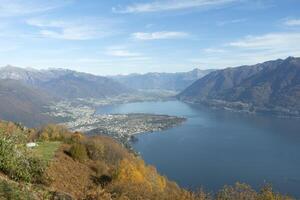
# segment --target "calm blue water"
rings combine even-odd
[[[266,182],[271,183],[277,191],[290,194],[300,198],[300,119],[287,119],[268,116],[259,116],[236,113],[225,111],[219,111],[201,107],[193,106],[177,101],[170,101],[168,102],[153,102],[131,103],[126,104],[102,107],[97,111],[101,113],[148,113],[163,114],[183,116],[188,119],[184,124],[178,127],[161,132],[156,132],[149,134],[143,134],[138,136],[139,141],[133,145],[135,149],[140,152],[146,163],[154,165],[160,173],[165,175],[170,179],[175,181],[180,185],[187,188],[195,189],[201,186],[210,191],[216,191],[226,184],[232,184],[238,181],[247,183],[257,189]]]

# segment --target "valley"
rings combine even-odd
[[[49,0],[0,0],[0,200],[295,200],[300,199],[300,7],[300,0],[101,0]]]
[[[196,189],[203,185],[206,189],[216,192],[224,185],[243,181],[258,189],[264,181],[271,182],[277,191],[299,197],[299,177],[298,168],[299,120],[293,117],[299,117],[299,58],[290,58],[270,61],[252,66],[244,66],[208,72],[199,70],[183,73],[156,73],[110,77],[105,77],[68,70],[55,69],[47,70],[33,70],[10,67],[0,68],[0,118],[6,120],[12,120],[30,127],[43,127],[35,129],[44,141],[41,145],[41,149],[52,149],[52,143],[46,143],[52,137],[57,138],[50,129],[74,131],[74,137],[83,133],[87,137],[107,137],[116,141],[124,148],[133,155],[144,159],[147,164],[155,165],[160,173],[175,181],[182,187]],[[57,129],[54,124],[47,128],[46,123],[59,124]],[[69,159],[67,155],[61,152],[62,159]],[[289,116],[292,118],[277,118],[280,116]],[[261,117],[260,113],[268,114]],[[256,163],[260,163],[258,169]]]

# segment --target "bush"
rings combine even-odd
[[[62,141],[70,138],[71,136],[71,135],[67,129],[63,126],[51,124],[45,126],[38,131],[39,139],[43,141]]]
[[[273,190],[272,186],[267,184],[267,185],[264,186],[259,193],[258,196],[259,197],[258,200],[293,200],[293,198],[279,194],[280,193],[275,193]]]
[[[118,143],[111,138],[103,136],[104,137],[96,137],[92,139],[96,142],[97,142],[101,143],[104,147],[104,151],[103,158],[107,164],[116,166],[122,159],[130,157],[130,155],[127,150]]]
[[[93,141],[88,141],[86,144],[87,152],[90,159],[95,160],[102,160],[104,157],[104,145],[100,142],[97,140],[96,141],[92,140]]]
[[[25,191],[21,189],[15,185],[6,181],[1,181],[0,179],[0,200],[5,200],[9,199],[14,200],[14,199],[23,200],[30,200],[34,198],[32,197],[30,192],[25,190]]]
[[[88,157],[87,153],[86,148],[83,144],[79,143],[76,143],[72,145],[69,151],[70,156],[75,160],[77,160],[81,162],[83,162],[88,159]]]
[[[257,197],[257,193],[248,185],[239,183],[237,183],[233,186],[224,186],[222,190],[217,194],[217,200],[240,200],[244,199],[251,200],[255,200],[259,197]]]
[[[0,133],[0,170],[2,171],[10,177],[15,180],[20,180],[28,182],[39,182],[42,178],[45,166],[44,162],[31,154],[27,149],[25,145],[26,141],[26,137],[21,133],[16,133],[9,134]]]
[[[84,143],[86,147],[89,158],[95,161],[98,160],[104,161],[107,165],[117,165],[122,159],[127,158],[128,158],[130,154],[128,152],[124,147],[111,138],[103,136],[97,136],[87,139],[86,138],[82,140]]]
[[[103,188],[105,187],[112,182],[112,177],[107,175],[102,175],[98,177],[97,176],[93,177],[93,180],[95,184],[99,185]]]
[[[81,142],[84,138],[84,137],[81,133],[76,131],[76,132],[73,133],[71,137],[71,142],[76,143],[77,143]]]
[[[110,174],[109,171],[109,167],[106,165],[107,164],[101,161],[96,161],[96,162],[92,164],[91,168],[96,174],[96,176],[106,175]]]
[[[39,158],[35,157],[30,157],[29,156],[28,161],[29,168],[28,168],[30,176],[31,176],[31,182],[38,183],[44,183],[46,182],[45,177],[46,162],[45,162]]]

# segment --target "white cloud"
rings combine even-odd
[[[114,46],[107,48],[107,49],[105,53],[106,55],[120,58],[121,59],[128,61],[137,61],[148,60],[151,58],[146,56],[145,57],[142,53],[134,52],[133,52],[127,49],[126,46]]]
[[[127,6],[123,8],[121,7],[115,8],[114,6],[113,11],[119,13],[138,13],[151,12],[166,11],[177,10],[195,8],[203,7],[216,6],[224,5],[230,3],[240,1],[238,0],[161,0],[159,1],[157,0],[150,3],[138,3],[130,5]]]
[[[141,54],[128,51],[129,50],[121,49],[109,49],[111,50],[107,50],[106,54],[110,56],[119,57],[137,57],[141,55]]]
[[[133,38],[140,40],[152,40],[169,39],[179,39],[186,38],[190,35],[188,33],[184,32],[173,32],[163,31],[161,32],[151,32],[153,33],[147,32],[140,32],[134,33],[132,34]]]
[[[266,35],[258,36],[248,36],[240,40],[229,43],[228,45],[232,47],[242,48],[246,49],[263,50],[283,50],[292,51],[295,49],[300,49],[300,33],[271,33]]]
[[[300,19],[287,19],[289,20],[285,20],[284,25],[289,26],[300,26]]]
[[[241,23],[247,21],[247,19],[243,18],[241,19],[235,19],[224,21],[217,22],[217,25],[220,26],[224,26],[230,24],[234,24]]]
[[[25,0],[27,1],[21,0],[0,0],[0,17],[8,17],[21,16],[35,13],[39,13],[47,11],[66,5],[68,3],[72,1],[68,0],[54,0],[50,1],[36,0]]]
[[[214,48],[207,48],[203,50],[205,53],[224,53],[227,51],[223,49],[218,48],[220,49]]]
[[[300,57],[300,33],[292,32],[294,33],[271,33],[263,35],[257,36],[247,36],[238,40],[221,45],[217,47],[205,49],[202,50],[203,54],[196,58],[189,59],[188,61],[201,66],[211,68],[216,68],[235,67],[235,66],[256,64],[257,63],[280,58],[285,58],[289,56]]]
[[[95,19],[87,18],[83,18],[78,20],[57,20],[37,19],[33,19],[27,20],[27,24],[35,27],[39,29],[38,31],[40,36],[57,39],[74,40],[84,40],[95,39],[107,36],[113,34],[112,28],[113,22],[109,20]]]

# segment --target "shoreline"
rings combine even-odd
[[[283,118],[300,119],[300,114],[291,113],[291,112],[277,110],[264,108],[260,108],[255,106],[252,106],[246,103],[240,102],[232,102],[216,100],[207,101],[209,100],[201,101],[181,100],[179,98],[179,101],[192,105],[198,105],[207,106],[212,109],[228,111],[238,113],[243,113],[251,115],[271,116],[279,118]],[[242,106],[246,106],[241,109],[239,106]]]

